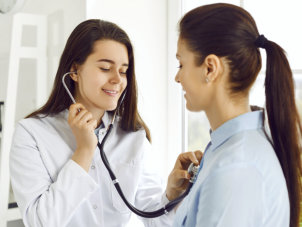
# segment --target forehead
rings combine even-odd
[[[113,40],[99,40],[94,43],[93,47],[93,51],[90,55],[89,58],[93,60],[105,59],[109,59],[117,63],[118,64],[127,64],[129,63],[127,47],[123,44]]]
[[[194,56],[193,52],[191,52],[188,48],[186,41],[180,38],[179,37],[177,44],[177,55],[176,53],[177,58],[183,58],[192,57]]]

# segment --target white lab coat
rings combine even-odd
[[[90,169],[88,173],[70,158],[76,148],[76,141],[67,122],[68,111],[66,110],[56,115],[38,119],[31,118],[22,120],[16,125],[10,156],[11,181],[16,200],[20,208],[25,226],[38,227],[66,227],[125,226],[130,218],[131,212],[123,203],[115,189],[100,157],[98,148],[96,149]],[[146,138],[145,131],[141,130],[134,132],[125,132],[118,127],[117,121],[104,147],[105,152],[112,168],[116,175],[127,199],[139,209],[150,211],[161,208],[168,202],[160,180],[156,175],[148,173],[145,166],[146,153],[150,152],[150,144]],[[155,219],[142,219],[146,226],[172,226],[174,211],[168,214]],[[98,134],[99,141],[102,141],[111,118],[110,114],[105,113],[103,120],[105,128],[100,130]]]

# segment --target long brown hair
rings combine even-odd
[[[120,126],[124,131],[136,131],[143,127],[146,132],[146,135],[149,141],[151,141],[151,137],[149,129],[140,116],[137,109],[137,89],[134,66],[134,59],[133,48],[129,38],[125,31],[123,30],[115,24],[110,22],[96,19],[90,19],[92,20],[87,20],[79,24],[72,32],[68,39],[60,60],[53,87],[50,97],[44,106],[27,116],[26,118],[46,116],[56,114],[68,108],[73,103],[64,88],[62,82],[62,78],[65,73],[69,72],[73,64],[82,65],[88,56],[92,53],[95,42],[99,40],[111,40],[116,41],[126,46],[128,52],[129,62],[129,66],[127,72],[127,84],[125,97],[118,111],[118,115],[121,117]],[[74,81],[70,79],[66,79],[66,83],[72,94],[74,95],[75,91],[75,85]]]
[[[251,15],[242,8],[232,5],[219,3],[199,7],[187,13],[180,22],[180,38],[184,40],[192,52],[196,54],[196,65],[201,65],[208,54],[214,54],[220,57],[225,57],[229,63],[230,71],[229,81],[231,94],[242,94],[247,95],[257,76],[261,68],[261,57],[259,49],[255,43],[259,36],[259,33],[255,22]],[[298,227],[299,221],[301,194],[301,177],[302,173],[301,160],[301,153],[302,127],[295,101],[293,76],[288,61],[282,48],[272,41],[267,40],[262,44],[265,49],[267,54],[267,61],[265,85],[266,103],[266,107],[270,129],[272,137],[272,144],[280,163],[286,180],[290,204],[290,227]]]

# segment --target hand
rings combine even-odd
[[[200,165],[199,164],[202,158],[203,154],[201,151],[198,150],[194,152],[186,152],[179,155],[176,161],[175,165],[168,178],[168,181],[166,191],[167,198],[171,201],[181,195],[187,189],[191,175],[189,174],[187,170],[189,166],[192,162],[196,165]]]
[[[93,118],[91,113],[80,103],[70,105],[69,111],[68,122],[74,135],[76,139],[77,148],[72,158],[75,161],[80,165],[87,171],[88,171],[91,163],[96,146],[98,141],[94,131],[97,126],[97,121]]]

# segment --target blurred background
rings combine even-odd
[[[15,123],[40,106],[45,102],[50,92],[60,56],[69,35],[76,25],[87,19],[98,18],[115,22],[127,32],[134,46],[139,97],[139,110],[143,118],[151,130],[153,152],[149,162],[150,168],[154,168],[162,177],[165,185],[167,177],[173,166],[178,154],[184,151],[203,150],[209,141],[209,126],[204,113],[190,113],[185,110],[185,103],[180,85],[174,83],[174,78],[177,71],[178,63],[175,58],[177,38],[177,22],[184,13],[200,5],[219,2],[207,0],[79,0],[0,0],[0,122],[0,227],[18,227],[23,226],[18,209],[14,203],[14,198],[9,186],[8,160],[10,141]],[[249,11],[256,21],[259,31],[269,39],[276,42],[285,49],[294,75],[298,108],[302,115],[302,30],[300,29],[302,20],[302,0],[230,0],[221,2],[231,3],[242,7]],[[252,105],[264,106],[264,92],[263,85],[265,70],[265,53],[262,51],[263,67],[253,88],[250,99]],[[132,215],[132,219],[128,226],[143,226],[136,216]],[[7,209],[9,202],[11,208]]]

